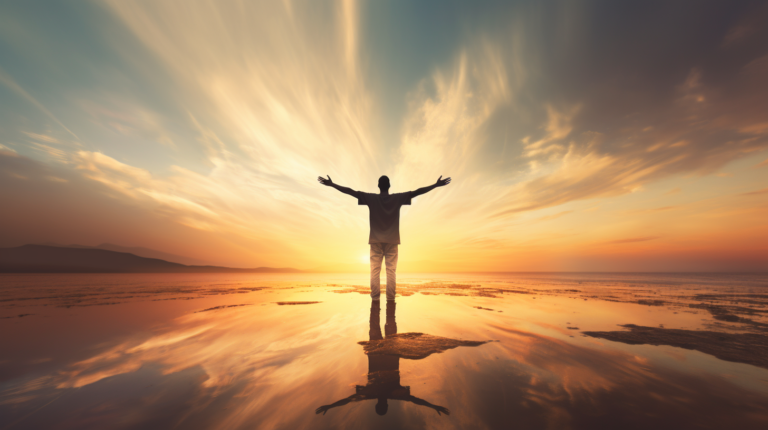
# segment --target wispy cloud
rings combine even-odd
[[[764,189],[743,193],[739,195],[743,196],[752,196],[768,194],[768,188],[764,188]]]
[[[38,141],[40,141],[50,143],[60,143],[59,139],[55,138],[55,137],[43,134],[36,133],[30,132],[22,132],[29,137]]]
[[[3,152],[15,154],[18,152],[12,148],[9,147],[2,144],[0,144],[0,152]]]
[[[605,244],[626,244],[631,243],[644,242],[658,239],[660,237],[656,236],[649,236],[647,237],[638,237],[628,238],[610,241],[609,242],[605,242]]]
[[[78,136],[76,135],[68,128],[43,105],[23,88],[9,75],[0,67],[0,81],[9,88],[15,92],[48,116],[66,131],[75,138],[78,139]]]
[[[551,215],[538,218],[537,221],[544,221],[553,220],[574,212],[571,210],[569,211],[564,211]]]
[[[411,108],[406,118],[400,148],[400,158],[395,175],[409,183],[421,183],[433,178],[441,172],[449,172],[453,175],[463,175],[483,143],[482,128],[498,106],[510,100],[512,90],[509,85],[506,69],[499,48],[483,41],[471,54],[465,51],[461,52],[448,74],[439,70],[435,72],[431,80],[423,82],[417,93],[412,95]]]
[[[671,206],[667,206],[652,208],[642,209],[638,209],[625,212],[628,214],[655,213],[660,212],[664,212],[674,210],[681,208],[681,205],[673,205]]]

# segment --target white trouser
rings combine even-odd
[[[382,259],[385,259],[387,284],[386,285],[386,300],[395,300],[396,288],[396,272],[398,256],[398,244],[382,243],[375,243],[370,244],[371,286],[371,296],[373,300],[380,300],[380,276],[382,263]]]

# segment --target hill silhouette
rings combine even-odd
[[[75,244],[71,244],[67,245],[49,242],[43,243],[36,243],[36,245],[50,246],[64,248],[97,249],[133,254],[140,257],[159,259],[167,261],[186,265],[201,266],[211,265],[210,262],[164,252],[142,247],[130,247],[107,243],[103,243],[96,246],[91,246]]]
[[[20,247],[10,248],[0,248],[0,273],[299,273],[303,271],[292,268],[271,268],[267,267],[249,268],[233,268],[214,266],[205,266],[187,265],[166,261],[161,259],[141,257],[130,253],[91,248],[66,248],[42,245],[25,245]]]

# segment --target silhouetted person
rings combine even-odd
[[[440,414],[444,412],[447,416],[451,412],[445,407],[434,405],[424,400],[410,395],[410,387],[400,385],[399,361],[400,357],[396,355],[376,355],[368,354],[369,365],[368,382],[365,386],[357,385],[355,394],[329,405],[325,405],[316,409],[317,414],[321,413],[325,414],[329,409],[350,403],[366,400],[377,400],[375,408],[377,414],[384,415],[388,409],[388,399],[407,401],[418,405],[430,407]],[[383,339],[380,324],[380,305],[378,301],[372,301],[370,320],[369,340],[374,341]],[[395,319],[395,301],[387,301],[385,332],[387,337],[397,333],[397,327]]]
[[[400,242],[399,226],[400,210],[401,205],[410,205],[413,198],[426,193],[437,187],[444,186],[451,182],[451,178],[443,179],[441,175],[435,184],[409,192],[389,194],[390,182],[388,176],[380,176],[378,183],[380,194],[359,192],[333,183],[330,177],[325,178],[318,177],[318,181],[323,185],[330,186],[342,192],[358,199],[358,204],[368,206],[370,214],[370,233],[369,237],[371,273],[371,298],[377,302],[380,298],[380,275],[382,259],[385,259],[387,280],[386,295],[387,300],[394,300],[396,293],[396,271],[398,256],[398,246]]]

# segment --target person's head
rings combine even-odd
[[[388,191],[390,187],[390,182],[388,177],[384,175],[379,178],[378,182],[378,186],[381,191]]]
[[[384,415],[387,413],[388,407],[387,399],[385,398],[379,398],[378,401],[375,406],[376,413],[379,415]]]

